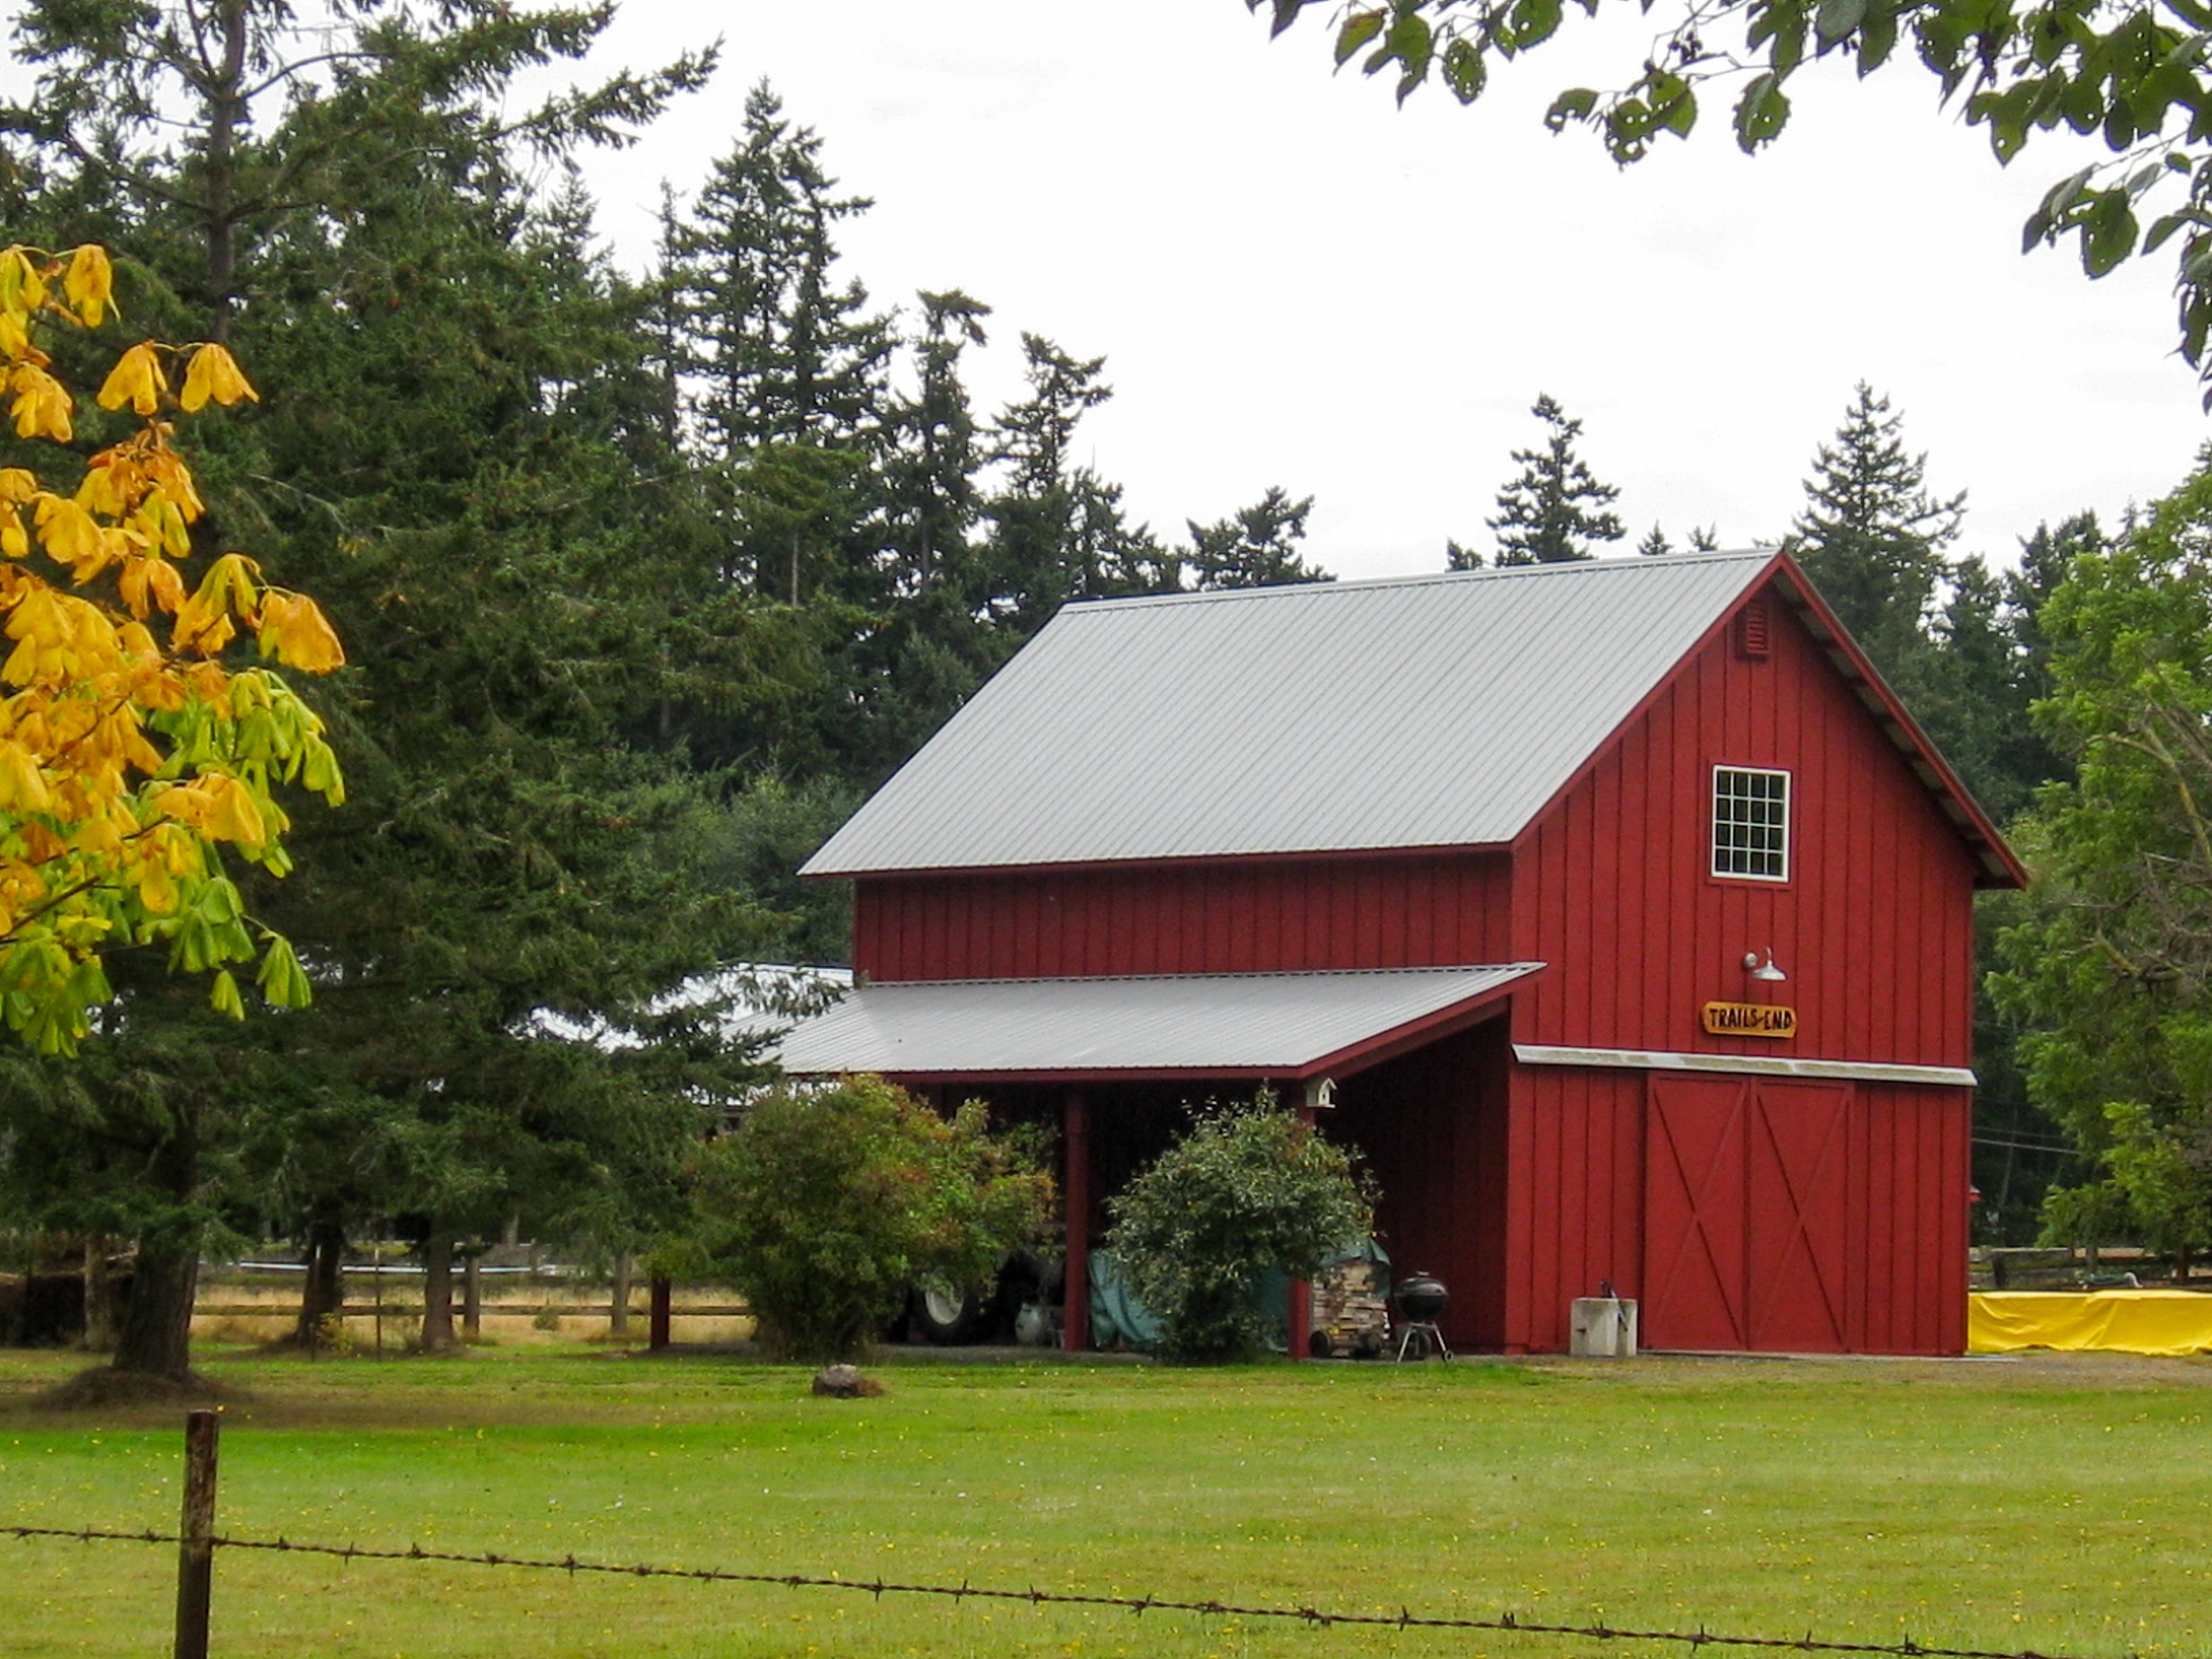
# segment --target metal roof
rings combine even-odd
[[[810,875],[1494,843],[1511,841],[1776,559],[1764,551],[1588,562],[1370,582],[1309,585],[1067,606],[806,864]]]
[[[863,987],[786,1034],[779,1058],[793,1074],[871,1071],[938,1079],[1161,1072],[1299,1078],[1402,1036],[1423,1035],[1542,964],[1514,964],[1292,973],[901,982]]]

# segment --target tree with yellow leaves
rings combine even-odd
[[[267,584],[254,561],[233,550],[203,561],[192,536],[203,506],[174,440],[173,416],[257,396],[222,345],[138,343],[123,352],[96,396],[101,409],[130,412],[134,431],[80,460],[75,402],[36,340],[47,329],[99,329],[113,305],[106,252],[88,244],[63,257],[17,245],[0,252],[0,380],[17,439],[44,465],[0,466],[0,632],[13,645],[0,665],[0,1022],[43,1053],[72,1053],[110,991],[101,957],[119,947],[165,948],[172,970],[211,974],[213,1007],[243,1017],[234,966],[250,964],[270,1004],[304,1004],[309,984],[288,941],[252,920],[224,865],[227,851],[281,876],[288,867],[277,784],[296,784],[337,804],[343,784],[319,718],[270,667],[226,664],[226,650],[250,634],[261,657],[304,672],[327,673],[345,660],[336,634],[312,600]]]

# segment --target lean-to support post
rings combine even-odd
[[[1089,1151],[1087,1102],[1079,1090],[1070,1089],[1064,1099],[1064,1192],[1065,1236],[1064,1284],[1064,1347],[1068,1353],[1085,1351],[1089,1348]]]

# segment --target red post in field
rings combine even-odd
[[[649,1327],[649,1351],[664,1350],[671,1344],[672,1289],[672,1280],[665,1275],[656,1274],[650,1279]]]
[[[1087,1103],[1080,1091],[1070,1090],[1064,1102],[1064,1200],[1066,1220],[1064,1281],[1064,1347],[1067,1352],[1080,1352],[1089,1348],[1088,1286],[1089,1160]]]
[[[176,1601],[174,1659],[205,1659],[208,1653],[215,1510],[219,1419],[214,1410],[198,1409],[188,1414],[186,1435],[186,1471],[180,1533],[180,1556]]]

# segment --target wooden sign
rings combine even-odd
[[[1702,1005],[1702,1028],[1709,1034],[1787,1039],[1795,1036],[1797,1014],[1793,1007],[1714,1002]]]

